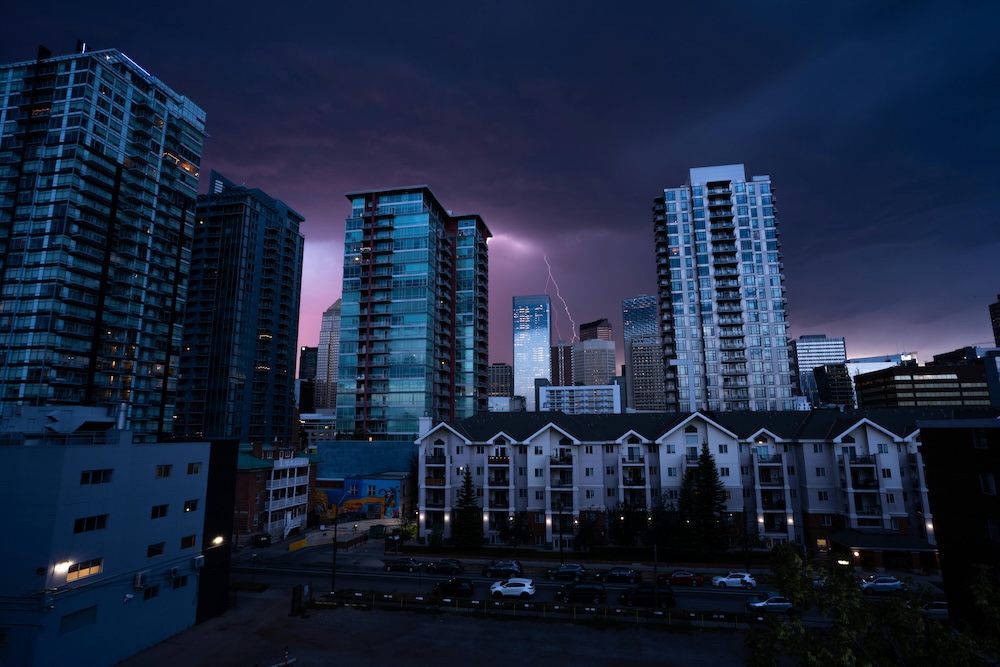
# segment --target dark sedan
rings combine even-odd
[[[388,559],[384,561],[384,571],[398,571],[415,572],[420,570],[423,565],[419,562],[412,558],[398,558]]]
[[[586,576],[587,572],[583,565],[574,563],[565,563],[557,567],[546,570],[546,578],[549,580],[567,580],[580,581]]]
[[[595,578],[600,581],[607,582],[637,583],[642,581],[642,574],[634,569],[625,567],[614,567],[595,574]]]
[[[658,582],[662,584],[666,583],[672,586],[688,586],[692,587],[701,586],[704,582],[704,578],[702,574],[693,573],[689,571],[678,570],[658,576]]]
[[[463,597],[472,598],[475,591],[474,582],[468,578],[460,578],[456,577],[436,584],[433,588],[433,594],[442,597]]]
[[[464,566],[459,560],[453,559],[442,559],[428,563],[424,568],[428,573],[449,574],[461,574],[464,570]]]

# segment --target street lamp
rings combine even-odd
[[[334,526],[334,530],[332,554],[331,584],[330,589],[330,594],[333,595],[336,589],[336,577],[337,561],[338,539],[339,513],[339,506],[335,506]]]
[[[561,500],[556,502],[556,507],[558,514],[558,520],[559,537],[560,559],[560,565],[564,564],[563,553],[563,535],[562,522],[561,515],[562,517],[563,504]]]

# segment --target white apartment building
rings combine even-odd
[[[709,446],[727,495],[726,511],[733,517],[734,534],[744,529],[767,546],[793,541],[818,554],[836,552],[865,567],[936,567],[934,527],[924,477],[917,420],[944,417],[945,411],[906,409],[863,411],[826,410],[730,413],[700,413],[568,416],[557,413],[488,414],[453,424],[437,424],[416,442],[420,446],[419,535],[437,532],[446,540],[450,537],[452,514],[465,468],[469,468],[482,501],[485,541],[499,543],[499,528],[513,512],[527,511],[537,546],[571,545],[572,529],[581,512],[603,516],[619,503],[650,508],[677,500],[686,471],[697,464],[703,442]]]

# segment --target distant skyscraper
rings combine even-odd
[[[551,304],[549,295],[513,296],[513,345],[514,391],[515,395],[524,397],[527,411],[532,412],[536,410],[535,379],[543,379],[550,380],[551,330]]]
[[[997,301],[989,305],[989,309],[991,322],[994,338],[995,345],[1000,348],[1000,294],[998,294]]]
[[[616,355],[615,342],[608,340],[593,338],[576,342],[571,346],[572,352],[572,383],[587,386],[599,386],[609,384],[616,375]]]
[[[150,442],[172,436],[176,390],[199,173],[205,127],[205,112],[116,49],[82,52],[53,58],[47,49],[39,49],[38,59],[0,66],[0,351],[0,405],[98,405],[113,414],[123,405],[135,442]]]
[[[657,298],[649,294],[622,300],[625,365],[625,403],[629,410],[647,412],[662,412],[667,409],[664,389],[664,375],[663,352],[660,342],[660,331]]]
[[[688,185],[666,189],[654,202],[654,225],[662,338],[665,365],[667,408],[671,410],[794,410],[793,377],[787,333],[785,291],[772,186],[768,176],[755,176],[747,182],[743,164],[690,169]]]
[[[489,386],[489,396],[494,397],[504,397],[509,398],[513,396],[513,368],[510,364],[502,363],[492,363],[488,368]]]
[[[559,343],[551,348],[551,365],[550,378],[552,386],[568,386],[573,384],[573,346],[561,340]]]
[[[294,383],[304,240],[299,230],[304,218],[286,205],[258,189],[237,185],[212,171],[207,194],[198,197],[198,221],[192,244],[192,266],[179,387],[177,427],[179,433],[215,438],[237,438],[246,443],[288,444],[298,432]]]
[[[830,338],[822,334],[802,335],[793,341],[793,345],[798,373],[800,391],[808,400],[811,407],[816,408],[821,404],[814,369],[819,366],[830,365],[844,365],[846,361],[846,347],[844,338]]]
[[[488,354],[488,240],[492,234],[478,214],[454,216],[441,205],[426,185],[347,194],[353,208],[346,224],[337,403],[337,432],[348,436],[410,440],[419,432],[419,420],[426,416],[434,422],[461,420],[487,410]]]
[[[317,371],[318,347],[302,346],[299,353],[298,378],[304,380],[315,380]]]
[[[612,327],[610,322],[606,317],[602,319],[587,323],[581,324],[579,328],[579,336],[581,341],[594,339],[598,339],[606,341],[613,341],[613,336]]]
[[[845,363],[838,364],[827,364],[816,367],[813,370],[817,389],[818,399],[817,407],[822,406],[842,406],[852,408],[856,406],[853,384]]]
[[[317,409],[328,410],[336,408],[337,379],[340,342],[341,314],[342,300],[338,299],[322,315],[317,358],[317,375],[315,404]]]

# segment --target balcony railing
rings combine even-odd
[[[875,457],[871,455],[867,455],[865,456],[858,456],[850,457],[850,461],[851,465],[874,465],[876,462]]]
[[[425,463],[435,465],[442,465],[446,463],[446,455],[427,455],[425,458]]]
[[[622,457],[622,463],[628,465],[637,465],[642,464],[646,461],[644,455],[637,455],[635,456],[628,456]]]
[[[628,487],[639,486],[645,486],[646,481],[645,478],[639,477],[632,478],[623,478],[623,485]]]
[[[441,477],[426,477],[425,480],[425,486],[445,486],[446,482],[445,478]]]
[[[504,476],[497,476],[493,477],[489,477],[487,481],[489,486],[509,486],[510,482],[508,477]]]
[[[489,456],[487,461],[488,465],[509,465],[510,461],[510,456]]]
[[[785,483],[783,477],[777,476],[771,476],[773,477],[762,478],[758,481],[760,486],[766,486],[770,487],[777,486],[781,486]]]
[[[568,455],[552,456],[550,458],[550,464],[558,466],[572,466],[572,455],[566,454]]]

